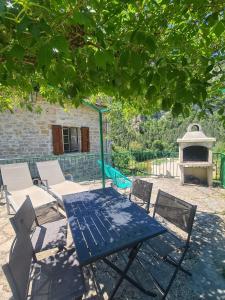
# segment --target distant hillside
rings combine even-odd
[[[189,124],[193,122],[200,123],[205,134],[210,137],[215,137],[217,140],[213,151],[225,151],[225,130],[218,114],[209,115],[207,119],[205,118],[198,120],[194,111],[188,118],[178,117],[174,118],[171,113],[160,113],[152,117],[140,116],[132,118],[126,118],[123,113],[119,108],[114,108],[110,114],[110,138],[115,149],[119,149],[148,150],[146,149],[155,150],[161,150],[178,151],[178,145],[176,141],[178,137],[182,137],[186,131]]]

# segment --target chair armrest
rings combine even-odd
[[[49,190],[48,180],[46,179],[35,178],[34,180],[33,178],[33,183],[39,186],[39,187],[43,187],[42,188],[47,190],[48,192]]]
[[[47,192],[49,190],[49,186],[48,181],[47,179],[42,179],[41,178],[40,183],[43,187],[47,189]]]

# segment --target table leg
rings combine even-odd
[[[128,257],[129,257],[128,263],[123,271],[121,270],[115,265],[107,259],[103,257],[103,261],[113,269],[119,274],[121,275],[121,276],[111,294],[109,298],[110,300],[113,299],[113,298],[121,284],[123,283],[121,282],[125,279],[135,286],[136,288],[140,290],[144,293],[150,296],[154,297],[157,295],[153,293],[152,292],[145,289],[139,284],[137,282],[127,275],[127,273],[134,260],[135,259],[142,244],[138,244],[131,250]]]

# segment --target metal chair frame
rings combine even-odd
[[[133,196],[139,200],[143,201],[141,202],[136,202],[139,204],[142,206],[142,205],[146,204],[145,209],[147,212],[148,214],[150,210],[150,205],[151,195],[152,191],[153,183],[148,182],[140,179],[135,179],[132,184],[132,186],[131,191],[129,195],[129,199],[132,200],[132,196]]]
[[[197,207],[196,205],[193,205],[174,196],[159,190],[156,201],[154,207],[153,218],[155,218],[156,214],[160,215],[160,216],[179,228],[187,234],[187,237],[184,246],[175,250],[183,251],[178,261],[173,258],[169,254],[164,257],[160,257],[156,252],[157,257],[161,259],[175,268],[173,273],[166,288],[164,289],[158,280],[150,273],[152,279],[155,284],[159,290],[163,295],[162,299],[165,299],[178,272],[181,271],[190,276],[193,275],[188,271],[182,267],[182,263],[189,248],[194,219],[196,213]],[[167,218],[167,216],[163,215],[162,211],[160,211],[164,206],[160,204],[160,196],[167,197],[171,201],[175,201],[180,205],[187,208],[189,212],[188,218],[186,226],[181,224],[170,218]],[[174,237],[180,242],[180,238],[170,231],[165,234],[169,234]],[[154,252],[156,250],[151,247],[151,239],[148,244]],[[143,264],[139,259],[139,263],[141,263],[143,268]]]
[[[20,234],[23,235],[28,234],[26,233],[31,234],[34,229],[35,226],[35,228],[39,226],[40,226],[36,214],[29,196],[27,196],[26,199],[19,210],[18,210],[14,216],[10,218],[10,221],[13,228],[16,234]],[[28,222],[25,222],[23,216],[23,211],[25,207],[26,212],[26,216],[30,218],[29,219]],[[33,250],[33,261],[37,261],[36,253],[34,249]],[[67,248],[59,246],[58,245],[58,250],[61,251]]]
[[[38,289],[33,290],[33,284],[35,280],[39,280],[39,272],[36,277],[35,272],[42,268],[48,267],[48,263],[44,260],[39,261],[38,263],[32,264],[32,259],[33,251],[31,241],[28,233],[22,235],[19,233],[14,240],[11,246],[9,258],[9,262],[2,266],[3,271],[6,277],[12,291],[13,297],[17,300],[34,299],[42,297],[47,296],[44,286],[51,277],[50,269],[45,271],[45,281],[40,285]],[[72,300],[73,295],[76,295],[76,299],[82,300],[82,295],[85,291],[84,283],[84,279],[80,266],[78,270],[81,277],[81,284],[79,294],[76,289],[70,293],[69,298]],[[58,272],[58,274],[54,273],[54,276],[60,275],[63,279],[64,272],[63,274]],[[52,262],[56,256],[53,256],[49,258]],[[64,265],[64,261],[67,262],[67,255],[65,255],[66,260],[63,260],[62,265]],[[44,289],[42,292],[42,288]]]

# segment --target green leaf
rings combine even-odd
[[[184,95],[185,88],[185,84],[181,81],[182,82],[178,81],[176,87],[176,97],[177,101],[181,101],[179,100],[183,99]]]
[[[114,56],[112,51],[108,50],[106,50],[105,53],[105,57],[106,63],[111,64],[115,63],[114,62]]]
[[[174,115],[180,115],[178,114],[182,113],[183,109],[183,107],[181,103],[176,102],[173,106],[172,109],[173,116]]]
[[[208,16],[206,20],[209,25],[212,26],[217,22],[218,18],[218,13],[212,13],[212,14]]]
[[[172,102],[171,98],[163,98],[162,103],[162,109],[166,111],[168,111],[170,109],[173,102]]]
[[[83,25],[87,27],[93,25],[93,21],[86,13],[82,12],[76,11],[73,16],[73,20],[72,18],[73,23]]]
[[[218,111],[219,116],[220,115],[223,115],[225,111],[224,107],[221,107]]]
[[[137,70],[140,68],[141,60],[141,55],[138,55],[140,54],[134,51],[130,51],[129,63],[129,67],[134,69]]]
[[[146,36],[145,43],[146,47],[152,52],[155,52],[156,48],[156,44],[154,38],[151,36]]]
[[[76,73],[74,66],[70,65],[66,65],[64,69],[65,77],[67,80],[71,80],[71,81],[75,79]]]
[[[38,39],[39,38],[41,33],[39,25],[35,24],[33,24],[30,29],[30,31],[32,35],[32,36],[34,39]]]
[[[153,70],[150,70],[147,75],[146,77],[146,81],[145,79],[147,85],[150,85],[151,81],[152,82],[154,74]]]
[[[218,22],[217,23],[213,29],[214,32],[218,38],[219,38],[222,33],[224,32],[225,28],[224,24],[220,21]]]
[[[5,3],[2,1],[0,1],[0,15],[1,15],[5,12],[6,8]]]
[[[14,45],[9,54],[10,56],[14,57],[19,60],[22,60],[24,56],[25,52],[24,48],[22,46],[18,45]]]
[[[202,96],[202,99],[205,101],[207,97],[207,93],[206,89],[202,88],[201,92]]]
[[[41,66],[45,66],[49,64],[51,60],[52,56],[52,50],[50,46],[48,45],[44,45],[46,46],[43,46],[39,49],[37,57],[38,61],[38,64]]]
[[[153,85],[151,85],[148,89],[146,95],[146,97],[150,99],[154,97],[153,96],[157,93],[157,90],[155,86]]]
[[[131,34],[131,36],[130,41],[135,43],[139,45],[141,45],[140,44],[144,46],[149,50],[152,52],[154,52],[156,50],[156,46],[154,38],[149,34],[142,31],[136,30]]]
[[[119,62],[121,67],[128,67],[128,63],[129,57],[130,54],[128,50],[122,50],[120,55]]]
[[[51,44],[52,48],[56,48],[56,49],[65,53],[67,53],[69,48],[68,43],[65,37],[63,36],[56,36],[51,40]]]
[[[212,65],[207,66],[205,73],[210,73],[214,67],[213,63]]]
[[[97,66],[101,68],[105,69],[107,60],[106,57],[105,53],[102,51],[100,50],[96,52],[95,55],[95,61]]]

